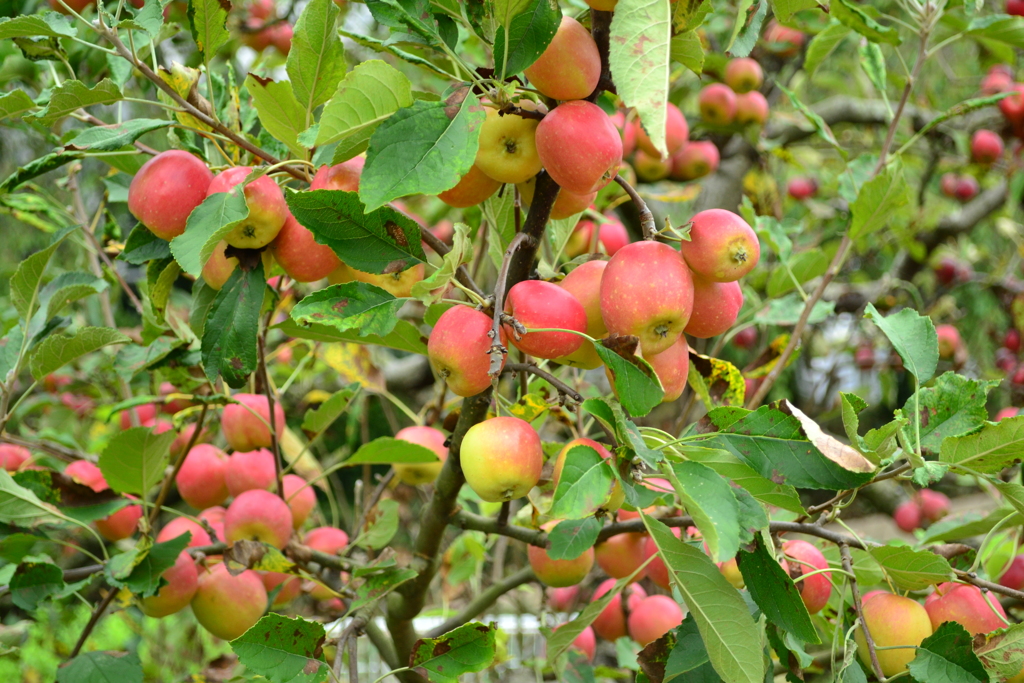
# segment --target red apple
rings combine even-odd
[[[332,555],[338,555],[347,547],[349,538],[346,533],[339,529],[331,527],[318,527],[308,532],[303,539],[305,545],[312,549]],[[307,585],[310,596],[317,600],[324,601],[334,599],[336,593],[320,583],[313,582]]]
[[[949,172],[942,175],[940,181],[940,190],[942,194],[952,199],[956,199],[956,192],[959,181],[959,177],[957,174]]]
[[[1006,14],[1014,16],[1024,16],[1024,0],[1007,0],[1006,5]]]
[[[950,499],[942,493],[929,489],[923,489],[918,493],[920,500],[922,513],[925,519],[931,522],[935,522],[948,514],[950,506]]]
[[[755,125],[760,126],[765,124],[769,116],[769,106],[765,97],[757,90],[736,95],[735,100],[735,113],[734,122],[740,125]]]
[[[315,282],[326,277],[342,263],[331,247],[317,243],[311,231],[302,226],[289,211],[284,224],[270,245],[270,251],[289,277],[299,282]]]
[[[228,244],[237,248],[257,249],[266,246],[275,238],[282,228],[288,215],[288,208],[280,188],[269,175],[264,175],[244,186],[244,197],[249,210],[248,217],[223,238]],[[252,167],[231,167],[214,177],[207,190],[208,196],[229,191],[244,181],[251,171]]]
[[[763,71],[758,62],[750,58],[733,59],[727,64],[724,74],[724,82],[738,94],[757,90],[761,87],[763,80]]]
[[[642,565],[647,557],[644,552],[645,547],[646,535],[642,534],[625,533],[612,536],[595,546],[595,558],[599,566],[607,575],[617,579],[628,577]],[[635,576],[634,581],[639,581],[648,574],[646,569]]]
[[[685,117],[677,106],[669,102],[666,106],[665,140],[669,158],[682,150],[689,140],[689,127]],[[637,148],[655,160],[661,158],[661,153],[657,150],[639,119],[637,117],[634,121]]]
[[[681,335],[677,341],[665,351],[657,354],[644,356],[645,360],[652,366],[664,390],[663,403],[673,402],[680,397],[687,384],[689,365],[689,350],[685,335]]]
[[[1015,328],[1009,328],[1004,336],[1003,347],[1015,354],[1020,352],[1021,348],[1021,333]]]
[[[750,349],[754,347],[757,342],[757,329],[754,327],[745,327],[734,335],[732,340],[732,344],[737,347],[743,349]]]
[[[16,472],[26,463],[31,461],[31,453],[27,448],[17,445],[4,443],[0,445],[0,467],[9,472]]]
[[[143,513],[142,505],[129,505],[106,517],[95,521],[96,530],[107,540],[113,542],[131,537],[135,532]]]
[[[122,411],[119,416],[120,429],[125,430],[135,426],[144,426],[145,423],[155,419],[157,412],[157,406],[153,404],[144,404]],[[133,424],[133,415],[137,422]]]
[[[634,612],[642,601],[648,596],[639,584],[632,584],[625,587],[621,593],[613,597],[605,608],[592,623],[593,630],[604,639],[613,642],[627,634],[626,614],[622,604],[623,594],[627,595],[626,604],[630,613]],[[612,589],[616,582],[616,579],[608,579],[600,584],[594,592],[592,601],[596,601]]]
[[[293,527],[291,511],[286,503],[276,495],[267,491],[254,489],[243,492],[232,501],[228,508],[224,518],[225,539],[229,544],[244,539],[260,541],[281,549],[286,545],[292,535]]]
[[[284,497],[292,515],[294,529],[301,528],[317,504],[316,494],[313,486],[300,476],[293,474],[285,474],[282,481]]]
[[[221,506],[214,506],[200,511],[197,517],[208,525],[212,529],[214,536],[211,537],[214,542],[225,541],[224,524],[224,519],[226,515],[226,509]]]
[[[981,85],[981,93],[988,96],[1000,93],[1011,89],[1014,83],[1013,79],[1012,72],[1008,66],[1004,64],[998,64],[992,66],[982,80]],[[1024,0],[1009,0],[1009,2],[1020,4],[1023,11],[1024,9]]]
[[[180,496],[192,507],[200,510],[221,504],[228,498],[229,491],[224,477],[228,459],[224,452],[212,445],[200,444],[190,450],[175,480]]]
[[[709,338],[723,334],[733,326],[743,305],[744,299],[741,287],[737,282],[716,282],[693,276],[694,293],[692,313],[684,331],[688,335],[698,338]]]
[[[156,543],[162,543],[175,539],[187,532],[191,534],[187,548],[207,546],[212,544],[212,539],[203,527],[199,524],[186,517],[177,517],[166,524],[156,536]]]
[[[580,592],[579,586],[568,586],[559,588],[547,588],[546,593],[549,607],[554,611],[559,612],[568,612],[576,603],[579,598]]]
[[[323,189],[349,191],[358,191],[360,178],[365,162],[365,157],[359,156],[333,166],[321,166],[317,171],[310,185],[310,190],[318,190]]]
[[[623,223],[613,216],[605,216],[605,222],[598,224],[590,220],[582,220],[578,222],[564,249],[564,253],[571,258],[591,252],[591,244],[595,247],[594,251],[602,251],[611,257],[620,249],[630,242],[629,234]],[[599,233],[595,244],[593,232],[596,226]]]
[[[149,617],[162,617],[179,612],[190,604],[198,588],[198,573],[192,557],[186,552],[182,551],[172,566],[163,572],[161,576],[168,583],[161,587],[156,595],[144,598],[140,602],[139,609]]]
[[[875,352],[874,348],[868,341],[857,346],[854,355],[854,360],[856,365],[862,370],[871,370],[875,364]]]
[[[962,349],[963,343],[957,328],[952,325],[946,324],[936,326],[936,331],[938,339],[939,353],[940,358],[949,360],[954,358],[958,351]]]
[[[581,100],[574,100],[563,103],[547,114],[536,128],[536,148],[541,162],[555,182],[564,189],[577,194],[587,194],[599,190],[613,180],[622,161],[622,142],[618,132],[608,115],[597,105]]]
[[[980,191],[980,186],[976,178],[970,175],[966,175],[958,178],[955,194],[956,199],[962,202],[968,201],[974,198]]]
[[[576,637],[570,645],[570,648],[575,649],[582,653],[587,657],[588,661],[593,662],[596,655],[596,637],[592,628],[588,626]]]
[[[999,579],[999,584],[1015,590],[1021,590],[1024,586],[1024,555],[1017,555],[1011,561],[1007,568]]]
[[[91,462],[86,460],[77,460],[68,464],[64,470],[64,474],[80,484],[90,487],[96,492],[103,491],[109,487],[98,466]]]
[[[236,451],[228,458],[224,471],[224,481],[231,496],[236,497],[247,490],[269,490],[276,485],[276,476],[275,459],[273,453],[265,448],[251,451]]]
[[[1015,407],[1009,407],[1001,409],[994,417],[994,421],[998,422],[1004,419],[1015,417],[1019,414],[1020,410]]]
[[[763,38],[770,51],[780,57],[792,57],[799,53],[807,37],[800,31],[780,24],[773,19],[766,25]]]
[[[192,211],[204,201],[214,177],[203,161],[188,152],[177,150],[169,150],[156,155],[144,164],[131,180],[128,192],[128,207],[130,212],[153,233],[162,239],[170,240],[185,232],[187,220]]]
[[[642,150],[638,150],[635,154],[632,163],[635,172],[638,179],[643,182],[653,183],[668,178],[671,172],[672,165],[671,157],[663,158],[649,155]]]
[[[290,574],[278,572],[265,571],[258,574],[268,595],[277,587],[281,586],[272,603],[272,607],[279,608],[288,605],[300,594],[302,586],[302,580],[297,576]]]
[[[827,560],[817,547],[805,541],[799,540],[790,540],[783,543],[782,549],[785,555],[789,560],[784,562],[784,566],[791,575],[798,577],[829,567]],[[828,573],[820,573],[806,578],[796,583],[803,601],[809,613],[814,614],[820,611],[827,603],[831,595],[832,587]]]
[[[750,226],[737,214],[723,209],[709,209],[696,214],[691,220],[690,240],[681,242],[682,256],[694,274],[719,282],[732,282],[747,274],[758,263],[760,252],[758,238]]]
[[[477,205],[489,198],[501,187],[502,183],[489,177],[474,164],[467,174],[463,176],[455,186],[439,194],[438,198],[450,206],[457,208],[464,208]]]
[[[286,56],[290,53],[291,44],[294,32],[293,26],[285,22],[281,22],[273,26],[268,29],[270,42],[282,55]]]
[[[732,123],[736,114],[736,94],[726,85],[719,83],[713,83],[702,89],[699,95],[698,104],[702,119],[710,124],[718,126],[724,126]]]
[[[601,73],[601,58],[595,41],[588,30],[574,18],[567,15],[562,17],[561,23],[553,38],[539,58],[523,71],[531,85],[543,94],[555,100],[581,100],[591,94],[597,86]]]
[[[444,312],[438,320],[430,334],[427,347],[429,359],[434,370],[456,395],[466,397],[478,394],[491,386],[491,378],[488,374],[491,356],[487,353],[495,342],[488,335],[492,328],[492,319],[485,314],[468,306],[456,305]],[[500,330],[500,341],[503,346],[506,342],[505,330]]]
[[[198,622],[216,637],[226,640],[234,640],[251,628],[262,617],[268,606],[266,590],[259,576],[251,569],[232,577],[223,563],[216,563],[200,572],[196,594],[191,603],[193,612]]]
[[[583,307],[587,318],[586,333],[595,339],[601,339],[608,334],[600,311],[600,287],[602,276],[607,265],[606,261],[594,260],[585,263],[577,267],[558,284],[574,296]],[[573,353],[555,360],[560,363],[588,369],[599,367],[603,363],[589,340],[585,340],[579,349]]]
[[[787,187],[787,191],[790,197],[798,201],[803,201],[812,197],[816,194],[818,188],[817,183],[814,179],[805,177],[797,177],[790,180]]]
[[[231,397],[239,403],[224,406],[221,423],[223,434],[230,447],[237,451],[250,451],[271,446],[269,398],[262,394],[253,394],[239,393]],[[285,416],[280,401],[274,401],[274,422],[275,430],[279,439],[285,428]]]
[[[448,456],[447,437],[439,430],[425,426],[410,426],[402,429],[395,434],[395,438],[407,441],[427,448],[433,451],[439,458],[438,462],[417,464],[401,463],[395,463],[393,467],[398,480],[413,486],[435,482]]]
[[[515,417],[495,417],[472,426],[467,432],[463,440],[461,450],[461,465],[467,484],[486,502],[502,502],[525,496],[539,481],[544,460],[544,456],[539,435],[527,421]]]
[[[1018,126],[1024,123],[1024,84],[1020,83],[1014,83],[1010,89],[1016,93],[999,101],[998,105],[1000,110],[1004,116],[1010,123]]]
[[[654,595],[643,599],[629,615],[628,626],[630,637],[643,647],[656,640],[681,624],[684,618],[684,613],[681,607],[671,597],[663,595]]]
[[[927,597],[924,606],[934,631],[945,621],[957,622],[973,635],[986,633],[1007,627],[1005,610],[993,596],[991,608],[979,588],[973,585],[959,584],[947,582],[938,585],[935,592]]]
[[[586,577],[594,563],[594,548],[589,548],[576,558],[555,560],[551,558],[547,550],[530,544],[527,548],[528,560],[538,579],[544,585],[554,587],[566,587],[580,584]],[[548,530],[554,526],[555,522],[550,522],[543,527]]]
[[[971,139],[971,154],[974,161],[980,164],[989,165],[998,160],[1003,155],[1004,149],[1003,139],[996,133],[990,130],[980,129],[975,132]]]
[[[512,344],[525,353],[542,359],[553,359],[573,353],[581,347],[584,338],[570,332],[535,332],[531,330],[555,328],[585,332],[587,325],[587,315],[581,303],[569,292],[555,284],[538,280],[528,280],[517,283],[509,290],[505,303],[505,310],[529,331],[518,340],[514,333],[507,333]]]
[[[675,180],[694,180],[714,173],[718,168],[720,161],[720,153],[714,143],[709,141],[697,141],[686,144],[672,159],[672,168],[671,177]]]
[[[883,592],[878,592],[862,605],[864,621],[876,648],[894,648],[892,649],[878,649],[876,653],[883,675],[890,678],[906,670],[907,665],[917,654],[916,647],[933,632],[928,614],[923,607],[912,599]],[[856,628],[854,633],[860,659],[869,671],[872,666],[866,642],[861,628]]]

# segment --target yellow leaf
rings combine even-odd
[[[323,359],[328,365],[339,374],[342,385],[357,382],[364,388],[373,391],[384,391],[383,375],[374,365],[371,359],[369,349],[362,345],[346,343],[326,345]]]

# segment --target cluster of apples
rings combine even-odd
[[[901,530],[910,533],[926,524],[934,523],[949,513],[950,499],[942,493],[929,489],[923,489],[914,493],[911,498],[897,506],[893,514],[894,521]]]
[[[724,72],[724,83],[713,83],[704,87],[698,96],[698,106],[703,121],[711,126],[750,125],[763,125],[767,120],[769,112],[768,100],[757,90],[763,85],[763,72],[758,62],[750,58],[738,58],[730,61]]]
[[[1001,158],[1004,152],[1004,144],[1002,138],[995,132],[984,129],[979,129],[972,135],[970,148],[973,161],[984,169],[989,167]],[[980,191],[980,183],[974,175],[949,172],[942,175],[940,179],[940,190],[943,195],[963,203],[973,199]]]
[[[274,0],[254,0],[245,9],[247,16],[244,20],[241,27],[241,39],[243,43],[258,52],[262,52],[272,46],[282,55],[287,56],[289,52],[294,31],[293,26],[286,21],[277,19]]]

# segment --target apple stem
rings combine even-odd
[[[557,390],[560,396],[560,403],[564,405],[566,396],[577,403],[583,403],[583,396],[571,387],[548,372],[531,363],[511,363],[505,365],[504,371],[516,373],[530,373],[545,380]]]
[[[620,175],[616,175],[614,179],[625,191],[632,200],[638,211],[641,229],[645,240],[654,240],[657,235],[655,223],[653,215],[642,198],[634,188]]]

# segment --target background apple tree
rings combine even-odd
[[[54,0],[0,3],[0,270],[0,671],[7,679],[69,683],[199,680],[340,681],[843,681],[1024,681],[1024,495],[1019,464],[1024,457],[1024,381],[1020,139],[1024,138],[1024,86],[1013,79],[1024,42],[1024,4],[1018,0],[735,0],[251,0]]]

